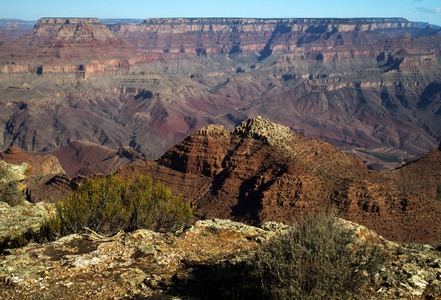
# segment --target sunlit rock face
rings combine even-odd
[[[339,150],[328,142],[306,138],[291,131],[287,127],[256,116],[244,122],[231,132],[221,126],[210,125],[199,130],[171,148],[156,161],[148,160],[117,170],[121,175],[150,174],[155,180],[163,182],[174,192],[193,202],[197,206],[196,215],[200,219],[225,218],[257,225],[271,220],[290,223],[295,221],[304,214],[332,206],[343,217],[372,228],[386,237],[398,241],[412,240],[428,242],[436,239],[440,232],[438,221],[441,214],[440,196],[441,186],[441,152],[434,149],[418,160],[391,171],[370,171],[360,159]]]
[[[145,157],[158,158],[169,148],[198,129],[210,124],[219,124],[230,131],[247,119],[260,115],[308,137],[323,139],[360,157],[373,168],[393,168],[402,162],[416,159],[438,145],[441,130],[440,105],[440,52],[441,38],[435,29],[419,27],[414,23],[398,18],[338,19],[241,19],[227,18],[167,19],[147,19],[138,24],[104,24],[95,18],[43,18],[36,24],[32,34],[6,40],[0,46],[0,101],[3,109],[0,113],[0,147],[5,150],[12,145],[33,153],[55,151],[79,139],[116,150],[128,145]]]

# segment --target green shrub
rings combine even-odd
[[[385,255],[380,251],[380,247],[369,244],[356,244],[353,236],[354,232],[340,226],[334,214],[322,212],[310,215],[289,230],[286,234],[276,237],[263,246],[255,253],[211,265],[202,264],[193,266],[191,275],[175,282],[182,298],[219,299],[265,299],[317,299],[321,300],[338,299],[364,299],[363,291],[367,290],[366,285],[370,283],[376,284],[370,281],[378,272],[385,260]]]
[[[262,298],[268,299],[358,299],[360,290],[379,269],[382,263],[382,259],[377,247],[358,246],[355,251],[351,245],[354,243],[353,232],[335,225],[336,216],[324,214],[316,214],[307,218],[301,223],[294,227],[287,235],[272,241],[258,252],[253,262],[253,277],[259,281]]]
[[[85,226],[99,233],[108,235],[116,233],[120,230],[131,231],[141,228],[147,228],[168,231],[174,231],[187,225],[192,221],[194,209],[189,202],[183,202],[181,198],[172,196],[170,190],[159,183],[153,186],[151,177],[139,175],[125,180],[118,175],[113,174],[105,177],[98,177],[91,179],[86,179],[73,195],[56,204],[56,215],[46,220],[41,226],[40,235],[51,240],[70,234],[82,232]]]
[[[23,203],[25,199],[24,191],[20,187],[20,182],[17,180],[11,180],[10,175],[6,167],[6,163],[0,163],[0,200],[5,202],[12,206],[15,206]]]
[[[25,195],[23,190],[20,189],[18,181],[10,181],[10,182],[3,183],[5,182],[0,182],[0,200],[5,202],[9,204],[10,206],[14,206],[19,205],[23,203],[25,199]]]

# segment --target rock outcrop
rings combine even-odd
[[[19,181],[23,180],[27,177],[27,173],[29,173],[29,165],[25,163],[24,163],[20,165],[9,164],[4,161],[0,161],[0,165],[2,172],[1,171],[0,183],[7,183],[13,181]]]
[[[51,38],[55,36],[56,38],[82,39],[95,39],[104,40],[114,37],[105,25],[101,23],[98,18],[41,18],[35,26],[34,29],[34,34],[37,36],[47,36]]]
[[[24,163],[28,164],[30,168],[30,175],[40,177],[49,176],[57,174],[63,174],[64,171],[58,160],[55,156],[51,155],[33,155],[26,153],[20,149],[16,147],[10,147],[4,152],[0,152],[0,160],[4,161],[11,164],[18,165]]]
[[[289,227],[285,225],[272,222],[264,224],[261,229],[228,220],[213,219],[199,222],[177,234],[166,234],[145,230],[141,230],[121,235],[109,241],[93,241],[85,234],[70,235],[51,243],[42,244],[32,243],[22,248],[9,250],[7,254],[0,257],[0,292],[4,297],[26,299],[45,297],[68,299],[86,297],[90,299],[104,299],[128,297],[135,298],[151,297],[168,299],[176,297],[183,298],[219,298],[219,291],[232,285],[227,281],[236,279],[234,270],[249,259],[255,251],[272,238],[285,233]],[[361,245],[378,246],[386,260],[379,273],[364,289],[363,294],[371,299],[390,299],[418,297],[440,297],[441,258],[439,252],[429,245],[409,245],[393,243],[387,240],[363,226],[343,220],[338,220],[338,225],[354,231],[355,242],[354,247]],[[226,267],[232,273],[221,273],[222,267]]]
[[[21,179],[25,190],[27,200],[31,202],[38,202],[42,201],[49,202],[56,202],[69,193],[75,188],[74,184],[68,185],[72,181],[76,181],[71,178],[67,178],[67,184],[56,184],[54,178],[66,176],[64,171],[57,158],[52,155],[46,155],[42,156],[38,155],[31,155],[16,147],[9,147],[6,151],[0,153],[0,162],[4,161],[16,167],[19,165],[23,166],[25,176],[23,175]]]
[[[82,140],[77,140],[59,150],[52,152],[52,155],[56,156],[65,170],[67,175],[74,177],[79,175],[86,176],[90,176],[99,173],[104,174],[108,174],[115,171],[122,166],[127,166],[143,159],[141,155],[130,147],[120,147],[117,151],[110,148]]]
[[[32,231],[37,232],[45,218],[47,218],[54,213],[55,209],[54,204],[44,203],[42,202],[35,204],[26,203],[22,205],[10,206],[6,203],[0,200],[0,245],[4,245],[11,237],[17,236],[22,233],[28,231]]]
[[[199,221],[178,236],[145,230],[140,230],[126,234],[112,241],[103,243],[88,240],[85,235],[71,235],[49,244],[30,244],[24,248],[14,250],[2,259],[6,267],[0,267],[1,284],[0,289],[2,295],[10,297],[36,297],[42,292],[42,285],[54,297],[61,299],[74,298],[82,294],[97,299],[117,297],[128,295],[151,296],[159,294],[172,287],[176,279],[191,278],[193,270],[199,263],[207,265],[235,257],[240,258],[246,256],[247,252],[259,246],[261,242],[275,235],[278,231],[269,231],[226,220]],[[28,287],[24,293],[19,291],[24,285]],[[33,253],[31,258],[23,252]]]
[[[368,170],[361,160],[338,150],[327,142],[308,139],[292,132],[287,128],[257,116],[245,122],[232,133],[219,126],[211,125],[196,132],[167,151],[157,162],[145,161],[127,168],[121,168],[118,172],[124,175],[135,173],[151,174],[154,179],[163,181],[177,194],[181,194],[198,206],[197,218],[227,218],[252,224],[261,224],[269,220],[293,222],[303,214],[327,206],[336,206],[341,216],[370,227],[392,240],[407,241],[435,241],[441,233],[438,225],[441,208],[439,204],[439,184],[441,151],[434,150],[418,161],[394,171],[382,172]]]

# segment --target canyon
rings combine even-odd
[[[124,177],[142,174],[151,176],[155,182],[160,182],[169,187],[174,195],[179,195],[196,207],[195,218],[201,220],[216,218],[227,219],[256,226],[272,221],[291,224],[308,214],[323,209],[334,209],[340,217],[366,226],[392,241],[435,243],[439,240],[441,224],[441,149],[433,149],[421,158],[393,170],[370,170],[361,159],[348,154],[322,140],[309,139],[292,131],[287,127],[256,116],[244,122],[231,132],[220,125],[209,125],[196,131],[170,149],[158,159],[141,159],[130,149],[120,150],[116,153],[103,149],[99,152],[90,151],[88,157],[83,157],[89,167],[82,171],[96,171],[98,166],[90,163],[95,155],[107,153],[109,159],[100,167],[117,168],[117,173]],[[29,164],[31,172],[24,182],[28,201],[35,203],[43,202],[50,203],[58,202],[77,188],[85,178],[80,171],[75,178],[65,174],[55,155],[32,156],[12,147],[0,155],[0,159],[8,163]],[[75,143],[77,149],[91,147],[88,143]],[[79,161],[72,161],[69,165],[77,167]],[[74,151],[69,146],[65,151]]]
[[[115,150],[129,146],[146,158],[158,158],[168,149],[198,129],[210,124],[219,124],[230,130],[251,117],[262,116],[283,125],[307,137],[323,139],[344,150],[360,157],[373,168],[392,168],[404,161],[414,160],[439,145],[441,124],[440,114],[441,80],[440,51],[441,35],[438,29],[397,18],[335,19],[147,19],[139,23],[106,24],[95,18],[41,18],[31,33],[18,36],[10,35],[0,42],[0,102],[3,109],[0,115],[0,149],[4,151],[12,145],[34,154],[51,153],[79,139]],[[61,162],[71,159],[58,156]]]
[[[368,254],[378,250],[382,257],[382,267],[361,292],[368,299],[438,299],[441,294],[441,261],[439,244],[441,233],[441,33],[438,28],[397,18],[331,19],[282,19],[186,18],[131,20],[102,20],[95,18],[42,18],[31,29],[30,22],[0,19],[0,163],[6,174],[0,181],[16,180],[27,201],[17,204],[0,201],[0,295],[12,299],[57,298],[125,299],[220,298],[237,293],[229,281],[243,282],[239,272],[272,239],[285,236],[289,228],[314,213],[328,211],[336,213],[335,227],[349,229],[353,237],[352,250],[371,249],[360,259],[369,260]],[[161,182],[183,200],[189,200],[195,209],[193,224],[179,231],[165,233],[142,229],[107,237],[86,233],[69,235],[53,241],[35,242],[42,220],[55,214],[55,205],[78,188],[88,176],[103,176],[113,172],[125,178],[143,174],[151,176],[154,183]]]
[[[377,247],[385,259],[379,272],[363,289],[363,295],[371,299],[433,299],[440,295],[441,262],[439,243],[441,215],[441,145],[417,160],[393,170],[371,170],[358,158],[341,151],[327,142],[307,138],[292,131],[287,127],[261,117],[254,117],[242,123],[231,132],[220,125],[209,125],[196,131],[170,149],[158,159],[140,159],[132,149],[123,148],[115,153],[104,147],[98,154],[105,153],[115,162],[114,156],[138,159],[136,163],[119,167],[117,172],[125,178],[137,174],[146,174],[170,187],[174,194],[189,200],[196,206],[195,224],[175,233],[164,233],[144,229],[118,234],[113,237],[95,237],[89,233],[69,235],[52,242],[40,243],[31,242],[24,246],[5,250],[0,257],[0,292],[11,299],[31,299],[37,297],[68,299],[86,296],[92,299],[115,297],[191,297],[214,298],[232,291],[229,282],[253,255],[273,239],[285,235],[290,227],[309,214],[332,207],[340,217],[335,225],[351,230],[354,237],[353,249],[366,246]],[[11,147],[0,155],[0,160],[11,163],[29,165],[22,172],[28,173],[22,183],[27,186],[28,200],[36,202],[12,207],[1,201],[0,242],[7,241],[12,226],[15,230],[35,230],[43,218],[54,213],[53,203],[75,190],[85,176],[73,178],[65,175],[55,155],[31,156],[17,148]],[[61,150],[68,151],[91,146],[83,141]]]
[[[52,164],[64,171],[57,174],[39,175],[28,181],[27,198],[32,202],[56,202],[80,184],[82,176],[115,172],[128,176],[133,172],[151,174],[155,181],[161,181],[197,206],[196,218],[228,218],[257,226],[269,220],[292,222],[302,214],[322,206],[335,206],[343,217],[367,226],[392,240],[433,241],[439,236],[438,216],[439,212],[439,145],[441,130],[441,64],[441,35],[439,30],[397,18],[371,19],[147,19],[139,23],[104,24],[97,18],[41,18],[31,32],[14,39],[12,35],[0,45],[1,142],[6,161],[31,154],[50,155]],[[392,169],[379,172],[370,169]]]

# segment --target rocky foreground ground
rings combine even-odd
[[[123,233],[111,238],[101,237],[91,234],[77,234],[68,236],[51,243],[40,244],[31,243],[24,247],[5,251],[0,258],[0,299],[214,299],[225,298],[219,295],[234,295],[234,285],[229,281],[242,280],[222,271],[222,266],[230,266],[230,270],[247,259],[260,247],[272,238],[285,233],[289,227],[280,223],[268,222],[259,228],[228,220],[212,219],[197,222],[192,226],[176,233],[160,233],[148,230],[140,230],[128,233]],[[380,271],[366,288],[364,292],[365,299],[438,299],[441,295],[441,257],[439,250],[430,245],[416,244],[398,244],[385,239],[363,226],[339,218],[338,225],[354,229],[356,244],[375,244],[380,246],[387,260]]]

